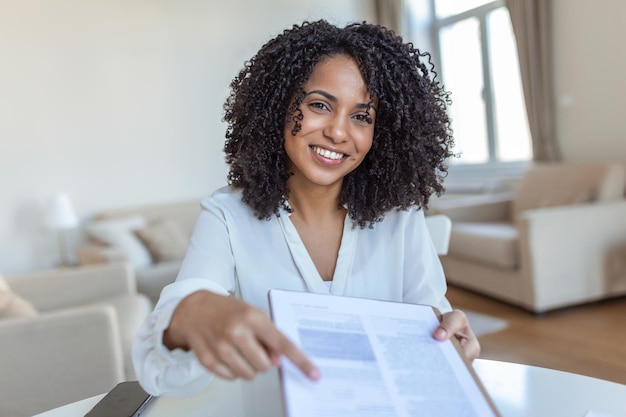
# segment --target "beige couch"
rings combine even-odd
[[[0,291],[0,350],[0,416],[27,416],[108,391],[121,381],[136,379],[131,360],[132,341],[139,326],[152,309],[152,305],[146,296],[136,293],[134,275],[127,265],[111,264],[89,267],[65,268],[6,278]]]
[[[624,166],[617,164],[536,164],[526,172],[514,193],[489,195],[440,201],[430,212],[445,214],[453,221],[448,255],[441,259],[448,282],[507,301],[538,313],[557,308],[626,293],[626,275],[619,276],[615,257],[623,256],[626,243],[626,202],[624,198],[626,175]]]
[[[137,279],[138,292],[146,294],[155,304],[163,287],[175,280],[190,239],[195,222],[200,211],[200,200],[126,209],[105,211],[97,215],[85,228],[88,241],[79,245],[76,249],[80,264],[90,264],[114,262],[127,262],[134,268]]]

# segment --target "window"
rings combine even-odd
[[[452,104],[449,109],[454,133],[455,151],[461,156],[450,161],[452,166],[508,163],[530,160],[532,155],[530,135],[526,113],[514,37],[508,12],[503,0],[410,0],[409,3],[430,1],[433,53],[445,89],[451,92]],[[418,10],[415,6],[407,10]]]

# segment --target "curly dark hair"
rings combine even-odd
[[[431,194],[445,191],[442,183],[447,171],[446,159],[452,156],[452,133],[446,109],[450,103],[449,95],[439,83],[429,54],[421,51],[385,27],[366,23],[357,23],[341,28],[322,20],[293,26],[265,44],[231,83],[231,93],[224,105],[224,119],[228,124],[224,149],[229,168],[228,183],[243,190],[243,199],[259,219],[268,219],[284,206],[288,196],[287,181],[290,176],[290,162],[284,148],[283,134],[286,123],[293,123],[292,134],[296,135],[299,129],[300,105],[305,93],[303,87],[317,63],[329,56],[344,55],[353,58],[360,68],[369,93],[378,100],[372,147],[361,164],[344,178],[339,204],[347,206],[350,219],[360,227],[371,226],[391,210],[427,207]]]

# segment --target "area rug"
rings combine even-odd
[[[477,337],[483,336],[487,334],[494,333],[500,331],[504,329],[508,326],[508,321],[491,316],[478,313],[471,311],[464,311],[468,318],[471,326],[473,330]]]

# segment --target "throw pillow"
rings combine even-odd
[[[143,228],[135,230],[135,233],[148,249],[155,262],[164,262],[178,260],[183,260],[187,249],[188,243],[184,233],[175,222],[167,219],[162,219],[150,223],[149,225]]]
[[[99,221],[95,221],[85,228],[89,237],[104,243],[124,253],[128,262],[136,269],[142,269],[147,267],[152,264],[150,253],[135,234],[134,230],[142,228],[146,226],[146,221],[141,215],[120,218],[113,218]]]
[[[13,292],[4,278],[0,275],[0,319],[11,318],[27,318],[36,316],[38,313],[32,304],[22,298]]]

